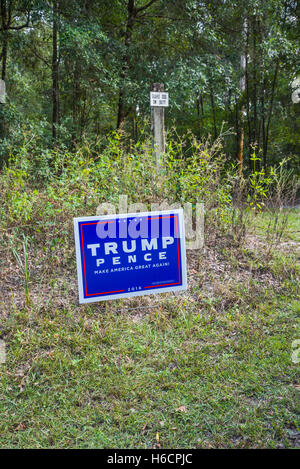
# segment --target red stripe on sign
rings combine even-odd
[[[147,219],[168,218],[174,218],[175,216],[176,224],[177,242],[178,262],[179,277],[179,281],[175,283],[169,283],[158,285],[145,286],[144,289],[155,288],[166,286],[177,285],[181,283],[181,267],[180,258],[179,239],[178,224],[177,220],[177,216],[171,215],[170,216],[158,217],[150,217]]]
[[[101,295],[107,294],[120,292],[124,292],[126,290],[118,290],[114,291],[104,292],[100,293],[88,294],[88,296]]]
[[[108,294],[122,292],[126,291],[125,290],[121,290],[105,292],[89,294],[87,292],[87,282],[86,277],[85,258],[84,248],[83,233],[82,226],[87,225],[94,225],[99,223],[103,224],[104,223],[112,223],[115,221],[105,221],[101,222],[98,222],[84,223],[80,225],[81,227],[81,238],[82,242],[83,260],[84,271],[85,289],[85,295],[88,296],[92,296]]]

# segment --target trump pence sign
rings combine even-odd
[[[79,295],[79,303],[86,303],[111,299],[187,289],[185,241],[183,212],[181,208],[172,211],[150,212],[74,218],[74,227]]]

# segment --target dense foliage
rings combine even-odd
[[[170,106],[166,113],[166,123],[169,128],[175,121],[177,133],[184,134],[189,128],[201,139],[210,135],[215,138],[225,131],[225,148],[228,162],[234,162],[242,151],[246,168],[253,170],[250,156],[254,148],[261,155],[265,168],[288,157],[294,169],[299,164],[300,106],[292,102],[292,82],[299,70],[299,3],[295,0],[254,0],[244,1],[146,0],[1,0],[1,16],[0,33],[2,41],[1,60],[2,79],[6,81],[7,97],[6,104],[0,104],[1,126],[0,157],[2,163],[8,160],[10,153],[23,143],[24,135],[36,142],[34,149],[37,155],[54,145],[71,150],[84,140],[106,135],[117,128],[124,130],[129,138],[138,141],[145,121],[150,121],[149,92],[152,82],[163,82],[170,93]]]

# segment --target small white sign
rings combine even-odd
[[[169,105],[169,96],[168,92],[150,92],[150,106],[153,107],[168,107]]]
[[[1,79],[0,80],[0,103],[3,104],[5,103],[5,97],[6,93],[5,86],[5,81]]]

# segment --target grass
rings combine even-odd
[[[238,220],[232,221],[231,185],[219,178],[224,158],[216,158],[216,147],[194,146],[195,156],[186,167],[178,166],[180,159],[171,157],[160,190],[154,185],[151,157],[145,143],[145,152],[136,147],[137,158],[120,152],[114,142],[112,147],[95,159],[95,152],[52,155],[51,164],[22,151],[0,175],[1,206],[0,212],[0,338],[6,345],[6,363],[0,363],[0,448],[295,448],[300,446],[299,397],[299,365],[291,359],[298,355],[292,344],[300,339],[299,320],[299,258],[296,249],[299,244],[299,210],[289,210],[288,226],[280,233],[287,211],[275,212],[269,211],[244,217],[248,224],[245,238]],[[159,202],[163,200],[204,201],[206,210],[205,249],[188,253],[188,290],[179,294],[164,294],[78,306],[77,286],[72,217],[95,214],[98,204],[104,201],[116,203],[119,194],[127,194],[130,202]],[[245,243],[237,245],[240,233]]]
[[[277,215],[277,229],[284,225],[287,218],[288,218],[286,228],[283,232],[283,241],[291,241],[300,242],[299,210],[299,208],[291,208],[289,209],[283,209],[279,212],[275,209],[270,209],[254,215],[250,216],[250,226],[255,233],[260,236],[264,237],[270,228],[274,230],[274,224]]]
[[[5,448],[286,448],[300,446],[299,397],[299,365],[291,362],[292,341],[300,338],[299,324],[298,267],[295,257],[281,250],[265,264],[261,252],[247,250],[236,252],[228,246],[224,249],[207,244],[205,252],[190,252],[188,256],[189,286],[188,292],[145,297],[81,306],[77,304],[74,254],[71,236],[68,250],[59,244],[45,253],[41,246],[30,246],[28,257],[31,268],[31,303],[26,307],[22,272],[3,243],[2,250],[6,257],[5,281],[8,298],[1,303],[1,323],[0,336],[7,344],[7,363],[0,365],[0,447]],[[289,229],[299,230],[299,222]]]

